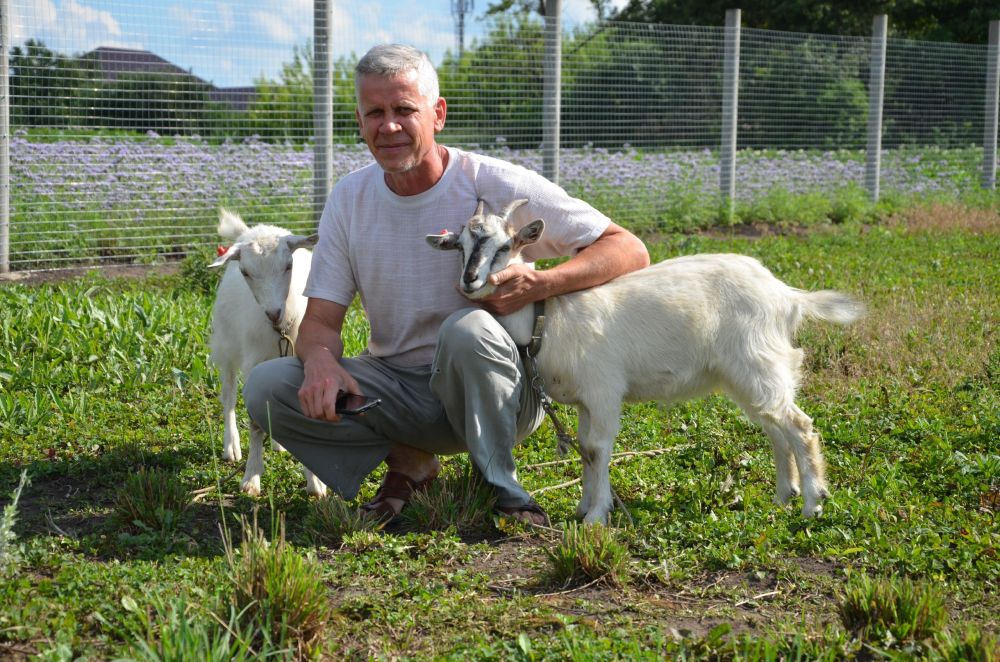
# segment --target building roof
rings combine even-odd
[[[214,102],[226,103],[238,110],[245,110],[256,96],[256,88],[252,86],[219,88],[186,70],[149,51],[101,46],[87,53],[82,57],[95,61],[103,79],[112,81],[125,74],[143,74],[147,73],[173,75],[186,78],[192,83],[204,85],[209,91],[209,99]]]

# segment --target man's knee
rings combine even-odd
[[[280,358],[263,362],[254,367],[246,377],[243,390],[244,403],[251,419],[261,426],[278,408],[279,403],[287,401],[290,393],[297,393],[297,384],[301,382],[302,371],[301,364],[296,359]]]
[[[482,356],[484,346],[513,345],[506,333],[493,316],[484,310],[476,308],[468,308],[457,311],[449,316],[442,324],[439,334],[438,345],[439,352],[446,352],[450,356],[457,358]]]

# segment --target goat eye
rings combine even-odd
[[[292,265],[290,264],[286,266],[285,271],[287,272],[291,271],[292,267]]]
[[[246,272],[245,271],[241,271],[241,273],[246,280],[251,280],[252,278],[252,276]]]

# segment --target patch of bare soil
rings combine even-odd
[[[941,232],[962,231],[974,234],[996,233],[1000,231],[1000,210],[971,208],[961,206],[938,204],[932,204],[926,206],[907,208],[887,218],[887,224],[891,226],[902,227],[911,232]]]
[[[154,275],[172,275],[178,272],[180,266],[180,262],[168,262],[163,264],[151,265],[106,265],[35,271],[25,271],[0,274],[0,286],[12,283],[24,284],[33,286],[63,282],[81,277],[92,272],[98,272],[109,278],[139,279]]]

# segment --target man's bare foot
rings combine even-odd
[[[362,506],[364,510],[388,520],[399,514],[408,502],[413,492],[425,490],[436,477],[441,468],[440,462],[434,455],[409,446],[395,445],[386,459],[388,470],[378,491],[374,498]]]

